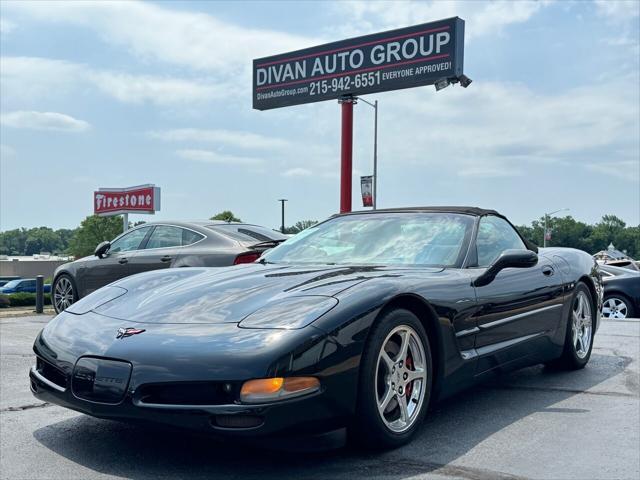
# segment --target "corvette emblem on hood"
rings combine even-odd
[[[138,329],[130,327],[128,328],[119,328],[117,332],[116,339],[119,339],[127,337],[145,332],[145,329]]]

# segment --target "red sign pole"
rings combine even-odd
[[[341,119],[342,123],[341,130],[341,168],[340,191],[340,213],[344,213],[351,212],[352,208],[352,157],[353,135],[353,106],[356,102],[356,99],[352,97],[344,97],[338,101],[341,105]]]

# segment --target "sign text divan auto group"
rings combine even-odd
[[[458,17],[332,43],[297,51],[255,60],[253,76],[254,88],[254,108],[265,109],[337,98],[341,96],[370,93],[432,84],[441,79],[462,76],[464,21]]]

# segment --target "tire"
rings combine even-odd
[[[576,286],[571,302],[571,308],[568,317],[564,348],[561,357],[554,361],[549,363],[550,366],[566,370],[575,370],[584,368],[588,362],[592,351],[595,328],[595,311],[593,299],[590,291],[584,283],[580,282]]]
[[[57,314],[61,313],[63,311],[78,300],[78,292],[73,278],[67,274],[60,274],[54,281],[51,291],[51,298],[54,309]]]
[[[387,311],[372,329],[365,347],[360,365],[359,386],[356,416],[350,434],[352,440],[369,448],[378,449],[386,449],[398,447],[410,441],[424,418],[429,404],[432,387],[432,358],[428,336],[418,318],[408,310],[401,309]],[[380,412],[379,404],[387,405]],[[406,353],[402,354],[403,345]]]
[[[613,293],[615,294],[606,295],[604,298],[602,314],[603,318],[623,319],[630,318],[634,318],[636,313],[632,302],[625,296],[621,294]]]

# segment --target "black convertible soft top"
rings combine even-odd
[[[466,206],[423,206],[419,207],[410,207],[390,208],[373,210],[349,212],[341,215],[359,214],[364,213],[382,213],[405,212],[430,212],[457,213],[478,216],[482,216],[490,214],[496,215],[501,217],[505,217],[495,210]]]

